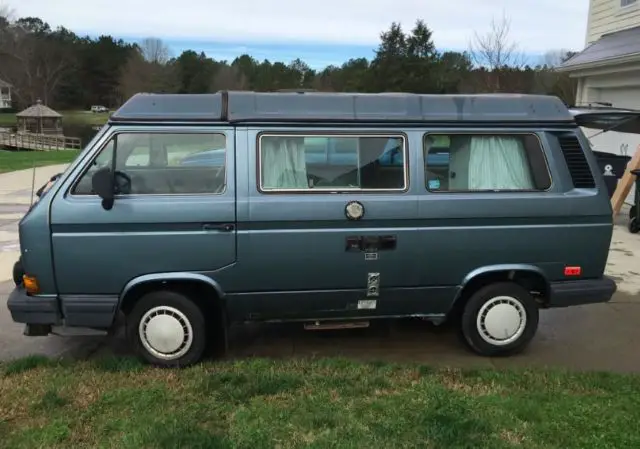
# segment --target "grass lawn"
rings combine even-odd
[[[50,165],[70,163],[79,154],[80,150],[66,150],[62,151],[0,151],[0,173],[36,167]]]
[[[364,364],[338,359],[277,361],[260,359],[201,364],[184,370],[163,370],[143,366],[133,359],[107,358],[89,362],[53,362],[36,356],[0,365],[0,447],[15,448],[35,447],[58,448],[80,447],[155,448],[413,448],[640,448],[640,376],[532,370],[510,371],[486,370],[438,370],[415,365]]]
[[[56,111],[63,115],[63,125],[102,125],[106,123],[109,117],[110,113],[92,113],[88,111]],[[0,113],[0,127],[10,127],[16,125],[16,118],[14,113]]]

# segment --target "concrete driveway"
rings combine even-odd
[[[347,356],[359,359],[420,362],[436,365],[461,366],[552,366],[576,369],[640,372],[640,358],[636,356],[640,337],[640,235],[632,235],[626,229],[626,210],[621,213],[614,232],[607,272],[617,279],[619,290],[611,303],[563,309],[542,311],[539,333],[527,351],[516,357],[501,359],[480,358],[468,352],[459,342],[453,329],[446,327],[438,328],[418,320],[383,321],[373,323],[370,328],[350,331],[320,332],[305,332],[297,325],[253,325],[233,328],[229,357]],[[11,267],[18,256],[17,223],[29,204],[31,192],[31,171],[0,175],[0,361],[33,354],[82,358],[105,354],[130,354],[120,331],[115,337],[22,337],[22,326],[12,322],[6,307],[6,298],[13,285],[11,281]],[[64,166],[39,168],[36,175],[36,189],[55,173],[63,170]]]

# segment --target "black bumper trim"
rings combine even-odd
[[[119,300],[119,296],[97,295],[82,296],[80,295],[60,296],[65,320],[65,325],[72,326],[86,327],[104,329],[110,328],[114,320]]]
[[[10,294],[7,302],[7,306],[14,322],[35,325],[45,325],[96,328],[107,329],[112,326],[116,313],[118,301],[118,297],[101,295],[85,296],[74,295],[57,297],[53,296],[28,296],[23,286],[18,286]],[[61,302],[62,310],[58,307]]]
[[[604,276],[599,279],[580,280],[550,283],[550,299],[548,305],[551,308],[565,307],[589,304],[609,302],[617,290],[617,286],[614,280],[608,276]]]
[[[25,290],[22,286],[18,286],[11,292],[7,301],[7,307],[11,314],[13,321],[18,323],[39,324],[46,324],[57,325],[61,323],[61,316],[59,311],[57,298],[54,296],[28,296]]]

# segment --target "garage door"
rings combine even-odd
[[[607,132],[594,136],[600,131],[583,128],[584,132],[590,139],[594,150],[630,156],[633,156],[636,149],[640,147],[640,135],[625,133]],[[613,107],[633,109],[640,110],[640,87],[636,88],[604,89],[599,89],[598,101],[611,103]],[[634,189],[632,189],[625,201],[627,204],[633,204],[634,198]]]

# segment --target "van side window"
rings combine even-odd
[[[475,191],[524,191],[547,190],[551,185],[551,178],[543,151],[539,139],[533,134],[461,134],[426,134],[424,140],[425,174],[427,189],[432,192]]]
[[[406,147],[404,137],[396,135],[373,136],[315,135],[273,135],[265,134],[259,137],[259,161],[260,187],[261,191],[302,190],[314,191],[357,190],[404,190],[407,186]]]
[[[91,178],[97,169],[107,166],[113,169],[113,152],[115,147],[116,155],[115,161],[116,179],[120,195],[158,194],[162,195],[181,194],[220,194],[226,189],[226,143],[224,134],[182,133],[118,133],[105,145],[72,190],[73,195],[93,195]],[[126,182],[127,177],[132,181]]]

